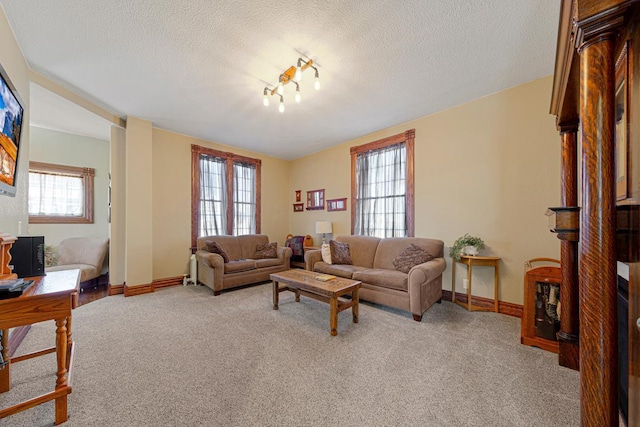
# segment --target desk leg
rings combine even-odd
[[[499,287],[499,261],[496,261],[495,266],[494,288],[494,310],[497,314],[499,311],[498,291]]]
[[[57,370],[56,390],[61,389],[65,389],[67,386],[67,339],[68,339],[66,323],[68,319],[64,318],[56,320],[56,346],[57,362],[58,372]],[[66,392],[63,396],[55,399],[55,424],[57,425],[63,423],[68,420],[67,409],[67,395]]]
[[[472,300],[471,296],[472,284],[472,264],[471,261],[467,267],[468,288],[467,291],[468,307],[468,311],[472,311]]]
[[[9,357],[8,340],[9,330],[2,330],[1,332],[2,334],[0,344],[2,347],[1,351],[2,355],[2,359],[6,364],[4,368],[0,368],[0,393],[6,392],[10,390],[10,366]]]
[[[456,268],[457,264],[455,260],[452,260],[452,296],[451,301],[454,302],[455,302],[455,294],[456,276]]]
[[[278,310],[279,296],[279,290],[278,288],[279,286],[277,281],[274,280],[272,281],[273,285],[273,310]]]

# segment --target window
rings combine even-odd
[[[400,134],[367,144],[351,148],[351,165],[352,183],[351,196],[352,234],[382,237],[414,237],[414,178],[413,174],[415,129]]]
[[[93,198],[95,169],[91,168],[76,167],[36,162],[30,162],[29,169],[29,194],[28,207],[30,223],[93,223]]]
[[[260,233],[260,174],[261,164],[260,160],[192,145],[192,244],[195,248],[197,237],[211,235],[239,235]]]

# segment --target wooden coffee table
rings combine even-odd
[[[296,302],[300,302],[300,294],[330,304],[330,319],[331,335],[336,337],[338,320],[337,315],[338,313],[351,307],[353,316],[353,323],[358,323],[358,313],[359,303],[358,290],[362,285],[360,281],[337,277],[328,281],[322,281],[315,278],[322,274],[303,270],[296,269],[294,270],[289,270],[278,273],[270,274],[270,278],[273,282],[273,309],[278,311],[279,293],[285,291],[295,292]],[[339,297],[351,293],[351,300],[339,300]],[[284,286],[280,286],[281,282]]]

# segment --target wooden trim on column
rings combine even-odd
[[[561,262],[562,288],[560,293],[561,307],[561,324],[558,336],[558,343],[559,365],[575,370],[579,370],[579,295],[578,272],[578,242],[561,240]],[[576,207],[578,202],[577,189],[577,140],[578,122],[565,125],[560,125],[561,131],[562,155],[561,168],[561,191],[562,207]]]
[[[161,279],[157,279],[152,281],[152,285],[154,290],[172,286],[181,285],[182,285],[183,276],[174,276],[174,277],[170,277]]]
[[[154,292],[154,288],[152,284],[143,284],[134,286],[130,286],[125,284],[124,289],[124,297],[128,297],[145,294]]]
[[[617,307],[617,281],[615,235],[614,121],[615,117],[614,94],[615,75],[613,54],[616,34],[612,31],[600,34],[595,34],[580,47],[580,104],[582,155],[582,205],[580,231],[580,285],[580,364],[581,426],[618,426]]]
[[[200,211],[199,197],[200,191],[200,166],[199,161],[201,153],[199,149],[200,147],[196,145],[192,145],[191,184],[191,214],[192,212],[191,221],[191,246],[196,248],[198,234]]]
[[[256,234],[261,234],[261,162],[259,159],[256,164],[256,214],[255,212],[256,218]]]
[[[356,171],[357,153],[352,149],[350,153],[351,161],[351,213],[351,235],[354,235],[356,218],[356,205],[357,207],[356,199],[357,191],[356,184],[357,186]]]
[[[226,189],[227,193],[226,198],[227,198],[226,215],[226,226],[227,228],[226,233],[229,235],[233,235],[233,181],[233,160],[229,157],[227,157],[226,162]]]
[[[124,293],[124,284],[120,284],[116,285],[109,284],[108,287],[108,296],[110,296],[119,295]]]
[[[523,305],[502,301],[498,301],[498,311],[499,313],[515,317],[522,318],[523,312]],[[472,305],[490,309],[493,311],[495,306],[494,299],[476,296],[472,296]],[[456,292],[456,301],[459,301],[466,305],[467,302],[467,294],[460,293]],[[451,301],[452,291],[448,290],[442,290],[442,299],[446,301]]]

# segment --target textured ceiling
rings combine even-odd
[[[130,115],[149,120],[158,127],[291,160],[362,135],[426,115],[553,73],[559,6],[557,0],[316,0],[223,1],[115,0],[97,2],[82,0],[0,0],[18,41],[31,68],[123,117]],[[294,85],[285,86],[285,113],[278,113],[276,97],[266,109],[262,104],[262,90],[266,84],[273,85],[280,74],[301,56],[313,59],[320,70],[321,91],[314,91],[312,70],[306,71],[301,85],[302,103],[293,102]]]

